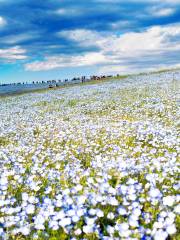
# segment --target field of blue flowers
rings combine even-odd
[[[50,90],[40,93],[30,93],[22,95],[2,98],[0,100],[0,239],[33,239],[42,240],[46,239],[55,240],[75,239],[92,240],[98,239],[109,240],[127,239],[131,240],[140,239],[153,239],[157,240],[174,239],[180,239],[179,227],[180,223],[180,194],[179,165],[180,140],[178,130],[180,126],[180,101],[178,94],[180,72],[163,73],[129,77],[123,80],[114,80],[69,87],[56,90]]]

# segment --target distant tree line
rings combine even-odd
[[[73,82],[77,81],[80,82],[84,83],[84,82],[92,80],[101,80],[107,78],[114,77],[111,75],[104,75],[96,76],[98,75],[93,75],[88,78],[85,76],[79,77],[75,77],[71,79],[67,79],[61,80],[62,79],[55,80],[51,80],[43,81],[45,80],[40,81],[24,82],[10,83],[6,83],[0,84],[0,86],[10,86],[10,85],[14,86],[27,84],[31,84],[35,85],[40,84],[49,84],[49,86],[58,86],[58,84],[62,83]],[[120,75],[118,74],[115,76],[117,77]]]

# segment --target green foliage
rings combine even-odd
[[[8,138],[6,137],[0,137],[0,147],[3,146],[5,146],[9,144],[10,142]]]

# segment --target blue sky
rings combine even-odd
[[[180,0],[90,0],[0,0],[0,83],[12,82],[70,78],[74,76],[101,74],[121,74],[133,72],[139,72],[170,67],[180,67]]]

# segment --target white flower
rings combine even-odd
[[[81,191],[83,189],[82,185],[78,184],[79,185],[75,186],[75,188],[77,191]]]
[[[44,224],[45,220],[43,216],[42,215],[38,215],[35,219],[35,224]]]
[[[121,232],[126,231],[130,228],[129,227],[128,223],[121,223],[123,224],[119,224],[118,227],[119,231],[123,231]]]
[[[90,209],[88,212],[89,214],[93,216],[94,215],[96,215],[96,209]]]
[[[68,211],[67,214],[67,215],[71,217],[75,215],[75,210],[72,209]]]
[[[114,227],[113,227],[109,225],[107,227],[107,231],[111,236],[113,234],[115,230]]]
[[[22,200],[24,201],[28,201],[28,199],[29,197],[27,193],[22,193]]]
[[[32,203],[36,203],[36,200],[34,196],[30,196],[29,198],[28,196],[28,202],[34,204]]]
[[[104,212],[102,210],[98,209],[96,210],[96,214],[99,218],[104,216]]]
[[[5,186],[8,184],[8,181],[6,176],[2,176],[0,180],[0,185]]]
[[[5,201],[0,199],[0,207],[2,207],[5,203]]]
[[[139,207],[140,203],[139,205],[139,202],[134,202],[133,201],[132,206],[134,209]]]
[[[167,206],[173,206],[174,202],[174,197],[172,196],[167,196],[163,198],[163,204]]]
[[[67,218],[63,218],[63,219],[59,221],[59,225],[63,227],[67,226],[71,224],[71,218],[65,217]]]
[[[102,202],[103,201],[103,197],[100,195],[99,194],[96,198],[97,203],[98,202]]]
[[[120,188],[120,192],[121,190],[122,194],[126,194],[127,190],[127,186],[125,185],[121,185]]]
[[[74,222],[78,222],[80,219],[80,217],[79,217],[75,215],[75,216],[72,217],[72,221]]]
[[[149,182],[145,184],[145,189],[149,189],[150,185],[150,183]]]
[[[40,230],[44,230],[45,228],[43,224],[37,223],[39,224],[35,224],[34,228],[35,226],[35,229]]]
[[[78,229],[74,231],[75,235],[80,235],[82,232],[80,228],[78,228]]]
[[[58,222],[56,221],[50,221],[49,223],[49,227],[52,228],[55,226],[58,226]]]
[[[26,208],[25,210],[27,214],[33,214],[35,210],[35,206],[31,204],[29,204]]]
[[[83,227],[83,232],[87,234],[95,232],[93,230],[93,225],[86,225],[84,226]]]
[[[178,214],[180,214],[180,205],[178,205],[174,208],[174,212]]]
[[[63,195],[69,195],[70,194],[70,190],[68,188],[63,190]]]
[[[57,200],[55,203],[56,207],[61,207],[63,204],[61,200]]]
[[[78,204],[80,204],[80,205],[85,203],[86,199],[86,197],[82,195],[80,196],[78,196]]]
[[[139,226],[138,221],[134,220],[135,219],[130,219],[129,221],[129,225],[133,227],[138,227]]]
[[[1,229],[0,227],[0,236],[2,236],[4,232],[2,227]]]
[[[113,206],[118,206],[119,204],[116,198],[115,197],[111,197],[110,199],[109,197],[108,203]]]
[[[125,208],[123,207],[119,207],[118,210],[119,215],[123,215],[122,216],[127,214],[127,212]]]
[[[149,192],[150,197],[154,198],[161,197],[161,192],[158,190],[160,189],[152,188]]]
[[[164,218],[167,216],[167,212],[163,211],[161,213],[160,211],[160,216]]]
[[[167,226],[166,231],[168,234],[175,234],[177,230],[176,229],[175,224],[174,224]]]
[[[36,185],[36,187],[35,185],[32,189],[37,192],[38,190],[39,192],[40,187]]]
[[[176,215],[172,212],[168,212],[168,217],[172,219],[175,219]]]
[[[57,220],[59,219],[63,219],[65,216],[65,214],[63,210],[62,210],[58,212],[57,212],[55,216]]]
[[[176,191],[177,190],[180,188],[180,184],[174,184],[173,187]]]
[[[57,225],[53,225],[52,228],[54,230],[58,230],[59,228],[59,226]]]
[[[136,194],[130,194],[129,197],[130,200],[132,201],[136,200]]]
[[[174,219],[175,218],[167,217],[164,222],[165,225],[170,225],[174,223]]]
[[[158,230],[158,232],[157,230],[154,236],[154,240],[167,240],[165,239],[169,236],[168,235],[166,232],[162,230]]]
[[[80,217],[84,215],[84,210],[82,209],[78,209],[76,214],[78,214],[76,215]]]
[[[139,208],[135,208],[132,212],[133,215],[140,216],[141,214],[141,210]]]
[[[116,193],[116,189],[112,187],[111,186],[108,190],[109,193],[113,195],[117,194]]]
[[[68,197],[67,199],[66,197],[66,203],[70,205],[74,203],[73,202],[72,198]]]
[[[122,224],[118,224],[118,226],[117,230],[119,230],[119,233],[121,237],[125,237],[126,238],[130,235],[131,231],[129,229],[129,225],[126,223],[120,223]],[[116,229],[116,226],[115,227]]]
[[[21,233],[26,236],[30,234],[30,230],[29,227],[23,227],[21,228],[20,229]]]
[[[114,217],[114,213],[110,212],[109,214],[108,212],[107,218],[112,220],[113,218],[114,220],[115,215]]]
[[[154,228],[163,228],[163,222],[159,221],[157,223],[156,221],[153,225]]]

